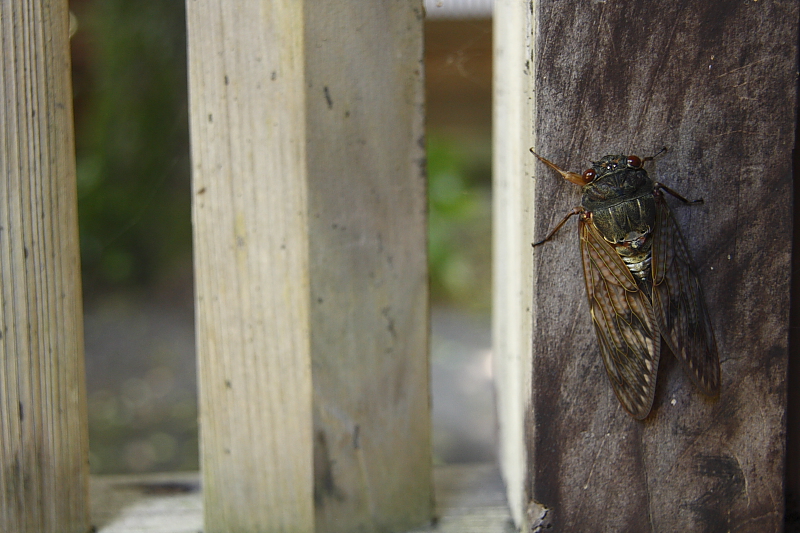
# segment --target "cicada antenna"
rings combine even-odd
[[[645,162],[654,160],[659,156],[664,153],[667,152],[667,147],[662,147],[657,153],[652,156],[648,156],[644,158],[642,162],[644,163]]]

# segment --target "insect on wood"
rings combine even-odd
[[[607,155],[581,174],[565,171],[531,150],[536,157],[567,180],[582,187],[582,204],[570,211],[543,240],[532,244],[536,247],[552,239],[569,218],[578,214],[581,255],[587,295],[593,324],[606,370],[617,398],[628,413],[636,419],[644,419],[650,412],[653,404],[662,338],[696,385],[707,395],[716,396],[720,388],[720,368],[717,348],[699,280],[691,264],[687,246],[663,195],[665,191],[686,204],[703,203],[702,199],[691,202],[667,186],[651,180],[643,166],[651,157]]]

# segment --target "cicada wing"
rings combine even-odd
[[[638,287],[633,276],[611,245],[607,243],[592,222],[581,220],[580,225],[580,235],[582,259],[588,300],[593,323],[607,373],[617,397],[624,408],[634,418],[643,419],[650,413],[654,397],[661,343],[657,324],[650,300]]]
[[[702,391],[712,396],[718,393],[720,386],[720,368],[717,347],[708,312],[705,305],[700,282],[691,264],[687,247],[674,218],[664,198],[658,194],[656,198],[657,211],[652,253],[653,306],[659,328],[664,339],[670,349],[681,362],[691,378]]]

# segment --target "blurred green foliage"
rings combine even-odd
[[[187,109],[185,3],[178,0],[73,0],[70,5],[78,20],[78,30],[73,39],[73,72],[76,116],[79,205],[84,286],[88,295],[113,289],[169,284],[175,277],[191,275],[190,171]],[[434,131],[428,136],[429,210],[429,246],[432,296],[434,303],[465,307],[474,310],[488,310],[490,282],[490,149],[487,143],[464,142]]]
[[[429,195],[429,261],[432,303],[463,308],[472,311],[489,311],[491,295],[491,155],[489,142],[470,141],[429,131],[427,146]]]
[[[78,25],[72,40],[73,81],[81,256],[86,309],[87,373],[91,467],[94,473],[198,468],[196,388],[191,341],[175,350],[163,348],[171,343],[155,337],[151,328],[143,328],[141,316],[161,312],[155,319],[172,335],[191,335],[191,326],[176,318],[181,305],[191,310],[191,208],[186,66],[185,6],[183,0],[71,0],[70,8]],[[124,311],[108,312],[108,301],[125,299]],[[159,380],[167,369],[172,377]],[[166,292],[171,296],[153,297]]]
[[[87,293],[123,287],[152,285],[191,272],[191,240],[185,20],[184,2],[159,0],[73,0],[70,6],[78,21],[78,29],[72,40],[79,208],[84,286]]]

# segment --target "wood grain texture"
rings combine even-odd
[[[704,287],[722,361],[722,391],[718,401],[705,398],[669,354],[663,356],[653,412],[643,423],[632,419],[621,409],[606,378],[589,318],[574,224],[567,225],[554,241],[534,251],[532,401],[527,420],[529,518],[535,526],[552,525],[554,531],[779,531],[782,527],[787,344],[791,242],[792,179],[791,152],[794,145],[798,7],[796,2],[729,2],[555,2],[546,0],[531,3],[533,18],[530,77],[535,81],[531,127],[537,151],[566,169],[581,172],[590,162],[610,153],[650,155],[667,145],[651,171],[655,178],[691,198],[705,198],[704,206],[672,205]],[[541,165],[535,167],[535,238],[541,238],[580,198],[579,189]]]
[[[189,23],[199,357],[206,528],[211,531],[307,531],[400,530],[425,523],[433,517],[432,498],[427,331],[428,327],[423,120],[422,7],[418,0],[370,6],[345,0],[337,2],[284,3],[263,1],[245,9],[208,1],[189,1]]]
[[[88,531],[88,441],[84,376],[82,314],[67,3],[60,0],[3,0],[0,4],[0,132],[0,166],[2,174],[0,181],[0,530],[18,533],[83,533]]]
[[[307,1],[305,6],[311,311],[311,342],[313,363],[316,527],[319,532],[400,531],[429,522],[433,515],[428,345],[428,276],[427,272],[422,9],[422,1],[368,2],[342,0],[333,2]]]
[[[302,3],[286,0],[235,3],[213,0],[191,0],[187,2],[193,183],[193,207],[201,441],[201,464],[203,472],[205,528],[206,532],[314,531],[312,450],[311,373],[308,315],[308,250],[303,22]]]

